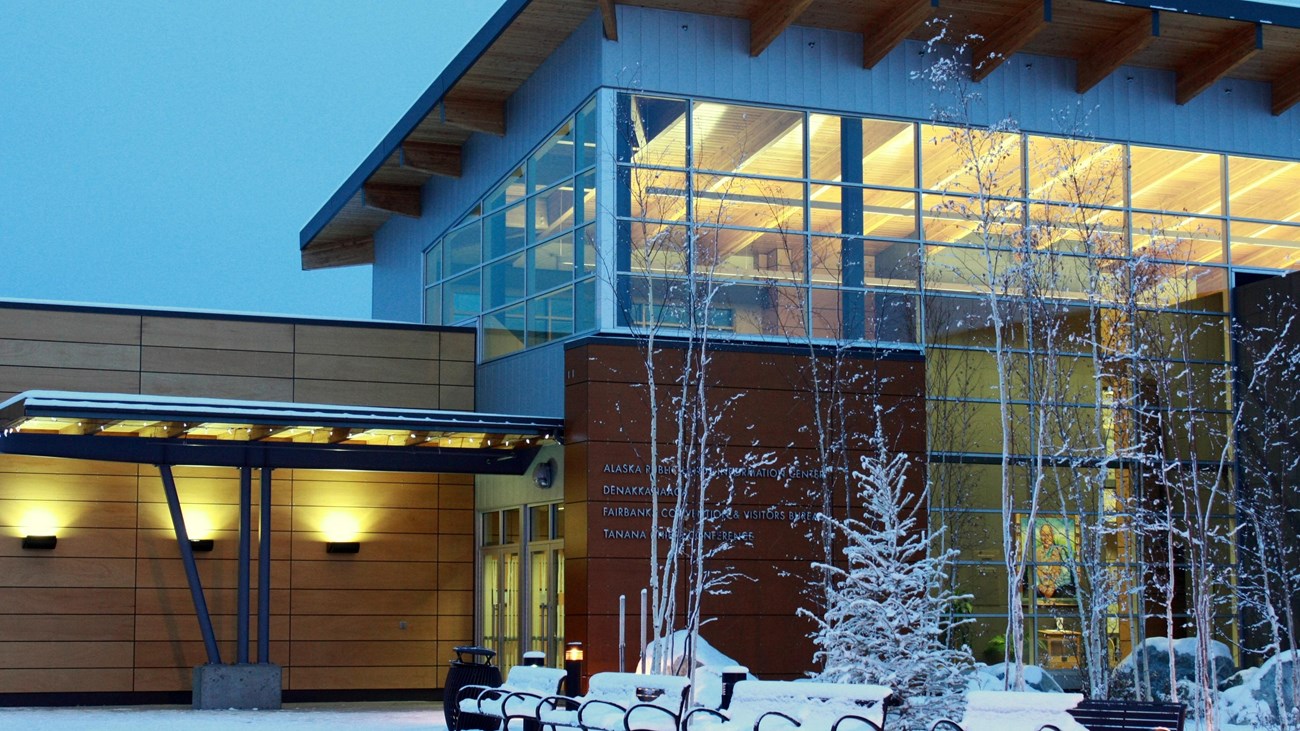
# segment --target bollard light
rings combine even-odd
[[[581,695],[581,676],[584,653],[582,642],[573,642],[567,644],[564,655],[566,678],[565,694],[572,698]]]

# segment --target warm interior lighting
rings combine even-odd
[[[565,650],[564,657],[566,662],[582,662],[584,658],[584,651],[581,643],[576,642],[569,643]]]
[[[322,531],[327,541],[337,543],[355,542],[360,531],[359,521],[354,515],[343,512],[335,512],[326,516],[322,524]]]

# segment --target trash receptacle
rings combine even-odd
[[[460,689],[469,685],[496,687],[502,686],[502,676],[499,668],[492,663],[496,651],[485,648],[469,646],[459,646],[454,648],[457,658],[451,661],[444,687],[444,714],[448,729],[454,731],[461,729],[479,729],[485,731],[496,731],[500,720],[479,714],[460,714],[457,701]]]

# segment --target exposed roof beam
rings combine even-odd
[[[974,49],[972,60],[972,79],[977,82],[982,81],[1006,60],[1019,51],[1051,21],[1051,0],[1033,0],[986,37]]]
[[[1293,69],[1272,82],[1272,114],[1276,116],[1282,114],[1300,101],[1300,69]]]
[[[302,269],[309,270],[346,266],[372,264],[374,261],[374,238],[369,236],[337,241],[313,241],[311,245],[301,251]]]
[[[437,112],[443,123],[471,131],[504,136],[506,131],[505,114],[505,105],[503,101],[460,96],[454,96],[449,94],[438,107]]]
[[[813,0],[769,0],[759,4],[757,12],[750,17],[750,56],[757,57],[790,25],[811,5]]]
[[[604,33],[605,38],[611,41],[618,41],[617,19],[614,0],[598,0],[598,5],[601,13]]]
[[[366,183],[363,187],[363,204],[368,207],[388,212],[396,213],[417,218],[422,214],[421,197],[421,190],[418,186],[373,183]]]
[[[895,48],[932,17],[935,8],[939,7],[939,0],[903,0],[903,2],[888,8],[870,21],[863,30],[864,44],[864,68],[871,69],[887,56]]]
[[[1208,54],[1200,55],[1177,70],[1176,89],[1176,101],[1180,106],[1187,103],[1221,79],[1261,49],[1263,36],[1262,24],[1251,24],[1227,33],[1216,41],[1214,50]]]
[[[1077,66],[1076,91],[1080,94],[1086,93],[1144,49],[1159,35],[1159,12],[1152,10],[1144,14],[1119,33],[1102,40],[1091,54],[1079,59]]]
[[[402,143],[400,150],[400,164],[405,167],[429,174],[457,178],[461,176],[462,164],[461,147],[457,145],[409,140]]]

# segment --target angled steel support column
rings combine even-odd
[[[263,466],[261,473],[260,507],[259,522],[259,574],[258,597],[258,655],[257,662],[264,664],[269,663],[271,553],[271,503],[272,469]]]
[[[209,664],[220,664],[221,660],[210,617],[185,524],[174,479],[170,465],[160,464],[158,468],[163,482],[164,490],[172,520],[202,636],[206,650]]]
[[[238,555],[237,622],[237,663],[247,663],[249,659],[248,647],[249,643],[251,536],[251,467],[243,465],[240,469],[240,513]]]

